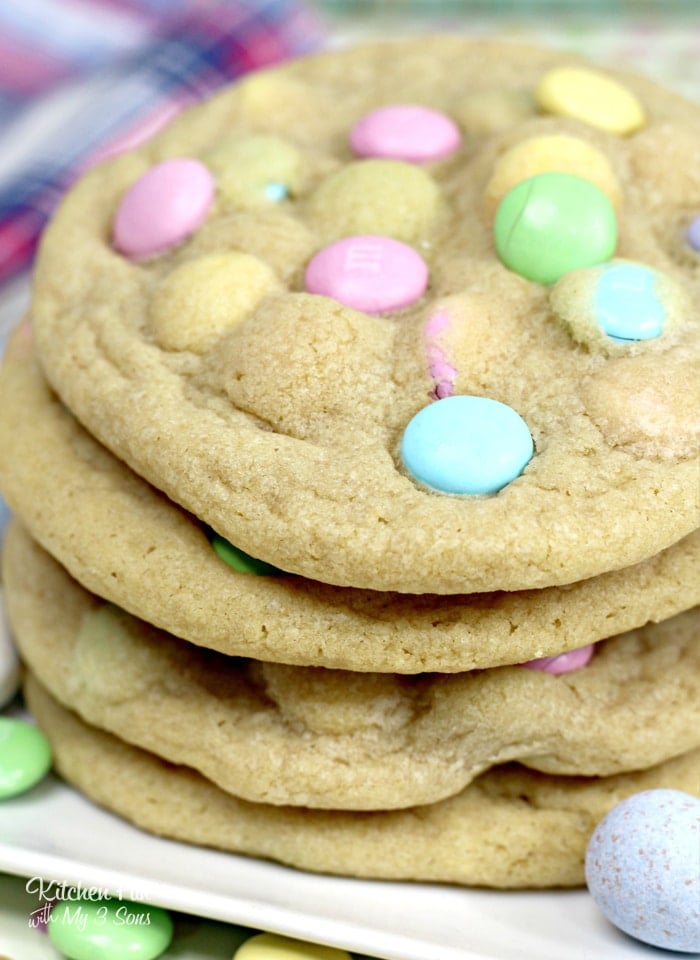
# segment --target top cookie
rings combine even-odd
[[[94,435],[151,482],[246,552],[290,571],[333,584],[420,593],[526,589],[567,583],[639,562],[698,526],[698,327],[694,310],[700,294],[700,256],[685,232],[700,207],[700,110],[643,79],[592,70],[557,52],[443,37],[372,45],[313,57],[252,77],[184,115],[141,149],[93,170],[68,196],[41,244],[32,309],[42,363],[57,392]]]

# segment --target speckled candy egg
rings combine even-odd
[[[700,952],[700,799],[680,791],[669,789],[656,789],[635,794],[620,802],[597,826],[588,844],[585,867],[587,884],[591,894],[608,919],[620,929],[643,942],[667,949],[692,953]]]

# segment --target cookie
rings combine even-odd
[[[138,477],[89,436],[48,388],[33,358],[29,326],[25,323],[11,339],[0,374],[0,488],[35,538],[89,590],[169,632],[222,653],[287,663],[366,671],[417,673],[425,671],[455,672],[557,654],[674,614],[700,603],[700,534],[696,532],[647,562],[567,587],[525,592],[445,597],[400,595],[331,587],[298,577],[254,576],[233,570],[215,554],[201,524]]]
[[[416,810],[368,813],[309,810],[248,803],[223,792],[186,767],[176,767],[88,725],[58,704],[30,674],[24,687],[31,710],[51,741],[58,773],[97,803],[151,832],[187,842],[278,861],[294,867],[326,873],[387,879],[435,881],[503,888],[569,887],[583,884],[585,850],[589,836],[602,817],[626,795],[662,786],[697,795],[700,754],[695,751],[645,771],[602,779],[558,778],[510,765],[486,773],[456,797]]]
[[[90,172],[68,196],[44,237],[36,271],[32,308],[42,364],[60,397],[92,433],[139,474],[239,548],[284,570],[332,584],[388,591],[446,594],[539,588],[569,583],[639,563],[698,527],[698,256],[684,236],[700,201],[700,110],[642,78],[588,68],[562,52],[454,37],[420,38],[329,52],[253,76],[182,116],[147,145]],[[485,131],[475,98],[493,99],[494,91],[513,106],[507,126]],[[506,156],[525,146],[536,154],[519,183]]]
[[[223,657],[166,635],[86,592],[16,524],[8,534],[3,567],[8,611],[23,659],[54,697],[89,722],[170,761],[193,767],[226,791],[256,802],[340,809],[390,809],[430,803],[457,793],[486,768],[514,759],[547,773],[605,775],[648,767],[700,746],[700,653],[697,611],[599,643],[589,665],[562,676],[516,666],[453,675],[428,674],[412,677],[287,666]],[[660,702],[664,710],[663,730],[656,725]]]

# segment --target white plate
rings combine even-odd
[[[17,875],[103,888],[117,895],[197,915],[285,934],[391,960],[619,960],[648,956],[648,950],[615,930],[602,917],[586,891],[543,893],[498,893],[428,885],[357,881],[313,875],[264,862],[184,845],[150,836],[96,807],[52,776],[31,792],[1,805],[0,810],[0,869]]]
[[[500,893],[436,885],[358,881],[310,874],[258,860],[190,846],[151,836],[97,807],[52,775],[30,792],[0,804],[0,871],[74,886],[97,887],[115,896],[343,948],[387,960],[595,960],[621,960],[648,956],[651,951],[609,926],[586,891]]]

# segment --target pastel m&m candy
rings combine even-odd
[[[519,476],[532,457],[534,446],[528,427],[516,411],[506,404],[484,397],[457,395],[439,400],[420,410],[407,425],[401,443],[401,457],[408,471],[416,480],[438,491],[453,494],[494,494]]]
[[[196,159],[177,158],[162,162],[151,168],[125,192],[117,210],[113,227],[113,242],[117,250],[134,259],[142,259],[161,253],[182,242],[204,222],[213,201],[214,193],[214,181],[208,169]]]
[[[211,546],[217,556],[235,570],[241,573],[264,576],[285,575],[283,571],[264,561],[253,557],[232,545],[229,541],[214,533],[211,538]]]
[[[107,898],[93,900],[85,898],[61,902],[55,906],[50,915],[48,930],[50,941],[68,960],[150,960],[154,960],[167,949],[172,940],[174,927],[170,915],[163,909],[136,902]]]
[[[351,960],[350,954],[344,950],[306,942],[275,934],[267,933],[261,933],[246,940],[238,949],[234,955],[234,960]]]
[[[631,795],[615,806],[598,824],[588,844],[585,862],[586,881],[590,892],[599,907],[612,923],[627,934],[650,945],[694,954],[700,952],[700,799],[682,791],[670,789],[653,789]]]
[[[237,251],[228,251],[195,258],[187,261],[171,272],[154,291],[149,311],[149,316],[158,344],[166,350],[187,350],[197,353],[204,353],[215,338],[244,320],[267,295],[282,288],[271,267],[257,257]]]
[[[620,262],[612,264],[602,269],[598,278],[594,298],[594,312],[596,320],[603,331],[614,339],[622,341],[636,341],[656,338],[662,333],[665,316],[664,306],[654,291],[656,274],[653,270],[636,264]]]
[[[571,117],[612,134],[624,135],[632,133],[642,127],[646,121],[644,108],[633,92],[615,80],[594,69],[568,66],[553,69],[542,77],[536,90],[536,100],[541,109],[555,115]]]
[[[489,182],[486,187],[484,197],[487,211],[492,213],[506,194],[519,183],[533,176],[547,172],[563,172],[579,176],[595,184],[609,199],[616,209],[621,203],[621,191],[617,177],[608,159],[602,151],[585,140],[567,134],[555,134],[527,138],[509,149],[498,159]]]
[[[520,664],[520,666],[530,669],[542,671],[554,675],[561,675],[576,671],[588,665],[593,656],[594,648],[593,643],[558,655],[534,659]]]
[[[315,228],[327,242],[355,235],[383,235],[408,243],[418,242],[430,234],[444,207],[444,199],[437,181],[421,166],[403,161],[379,158],[370,158],[349,163],[325,178],[307,200],[305,209]]]
[[[615,259],[595,266],[569,272],[551,288],[550,301],[554,313],[564,323],[573,339],[589,348],[606,354],[619,353],[622,347],[654,339],[687,323],[691,308],[683,290],[670,275],[637,262]]]
[[[459,148],[461,137],[459,129],[453,120],[443,113],[418,105],[406,104],[382,107],[372,111],[361,118],[350,131],[350,143],[355,155],[363,157],[381,157],[417,163],[424,163],[445,158]]]
[[[401,309],[420,299],[426,289],[428,278],[428,268],[420,255],[410,246],[388,237],[365,235],[344,238],[324,248],[313,257],[306,270],[305,287],[308,292],[328,296],[347,306],[370,313],[388,312]]]
[[[216,178],[218,196],[228,208],[258,207],[281,202],[298,190],[303,179],[303,158],[298,148],[283,138],[265,134],[247,135],[234,134],[226,138],[205,155],[204,161]]]
[[[497,253],[506,267],[527,279],[546,284],[554,283],[570,270],[593,265],[609,259],[614,253],[617,243],[617,224],[614,210],[607,196],[591,182],[578,176],[562,172],[546,172],[522,181],[505,196],[498,208],[494,224],[494,236]]]
[[[12,717],[0,716],[0,799],[7,799],[18,795],[28,790],[41,780],[48,772],[52,761],[51,748],[45,735],[36,727],[22,720]]]
[[[700,252],[700,215],[692,220],[687,229],[686,239],[690,247],[695,250]]]

